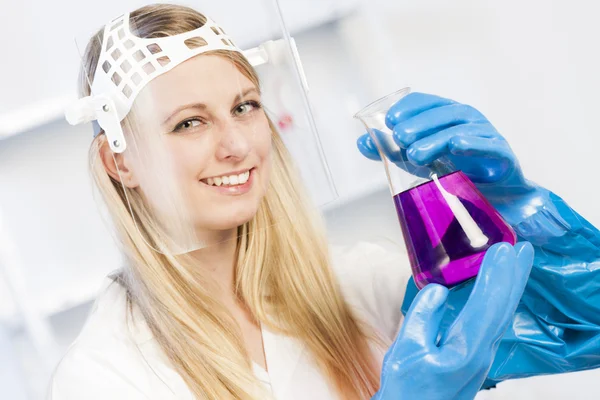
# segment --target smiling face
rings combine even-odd
[[[271,146],[272,132],[267,117],[262,108],[259,90],[253,82],[241,72],[231,60],[217,55],[201,55],[188,60],[150,82],[136,98],[129,125],[125,127],[128,150],[123,154],[130,187],[138,189],[154,215],[175,240],[188,241],[190,232],[194,232],[200,243],[210,241],[211,235],[234,229],[248,221],[255,215],[268,185],[271,166]]]

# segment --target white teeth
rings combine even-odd
[[[242,184],[246,183],[248,181],[250,172],[248,171],[243,174],[240,174],[239,177],[239,183]]]
[[[206,181],[209,185],[219,186],[226,185],[238,185],[245,184],[248,180],[250,175],[250,171],[246,171],[246,172],[238,175],[224,176],[212,178],[207,178]]]

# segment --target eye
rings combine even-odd
[[[175,127],[174,132],[182,132],[191,130],[200,126],[204,124],[205,123],[201,120],[196,118],[192,118],[184,121],[180,123]]]
[[[261,105],[256,101],[249,101],[242,103],[235,108],[234,110],[234,114],[238,116],[241,116],[249,113],[257,109],[261,108]]]

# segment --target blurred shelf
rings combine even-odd
[[[76,99],[76,90],[74,80],[69,76],[61,76],[60,71],[47,71],[39,76],[44,82],[30,82],[34,85],[48,84],[49,75],[55,77],[51,80],[57,84],[56,96],[31,96],[39,100],[34,103],[23,105],[17,104],[15,108],[0,114],[0,140],[29,131],[43,125],[64,118],[64,109]],[[286,25],[291,35],[295,36],[343,18],[353,12],[363,0],[306,0],[302,2],[291,0],[280,2]],[[273,29],[256,30],[256,26],[269,27],[277,27],[276,12],[262,13],[256,13],[255,18],[249,18],[243,7],[255,7],[246,2],[236,3],[215,2],[213,6],[216,14],[232,15],[231,10],[232,6],[238,10],[228,22],[230,34],[237,39],[238,45],[243,48],[253,47],[262,42],[273,39]],[[90,16],[87,26],[100,26],[105,19],[104,14],[108,13],[111,6],[119,12],[128,7],[127,1],[123,4],[110,4],[95,17]],[[37,60],[25,61],[33,64],[48,65]],[[73,57],[65,62],[78,62]],[[19,86],[17,90],[21,91],[29,89]],[[72,46],[72,40],[69,40],[67,45]],[[72,53],[61,49],[64,54]],[[249,36],[246,32],[253,32]],[[9,91],[4,95],[10,95]],[[33,94],[37,93],[32,89]],[[247,10],[251,13],[252,9]]]
[[[329,23],[337,21],[352,13],[362,0],[311,0],[305,3],[293,1],[281,2],[288,28],[295,37],[299,37],[304,33],[308,33]],[[64,287],[44,294],[35,299],[35,305],[41,318],[48,318],[94,301],[102,281],[96,276],[91,276],[80,281],[70,282],[65,282]],[[47,124],[53,120],[62,119],[64,107],[76,98],[72,96],[62,96],[50,101],[42,101],[12,114],[14,125],[9,125],[10,120],[4,119],[0,114],[0,139],[5,135],[10,135],[28,131],[39,125]],[[337,210],[372,195],[379,193],[383,194],[387,189],[387,182],[383,175],[377,175],[372,178],[364,179],[359,183],[350,187],[340,187],[340,198],[319,208],[322,213],[332,215]],[[19,328],[22,324],[15,310],[8,309],[4,310],[0,306],[0,323],[4,322],[13,327]],[[248,20],[247,16],[243,17]]]
[[[46,296],[39,303],[37,311],[40,318],[49,318],[77,307],[94,301],[103,282],[95,280],[88,282],[79,282],[72,284],[70,289],[53,293]],[[22,320],[17,314],[17,310],[0,309],[0,325],[4,325],[13,331],[22,328],[23,324]]]
[[[87,303],[93,302],[101,286],[102,281],[95,278],[87,282],[77,282],[70,284],[70,290],[58,290],[37,301],[39,302],[38,311],[43,318],[48,318],[67,311]],[[332,202],[320,207],[320,211],[324,214],[326,218],[337,210],[351,205],[355,202],[365,199],[367,197],[377,194],[385,195],[388,190],[387,181],[380,179],[375,179],[360,186],[360,189],[345,195]],[[0,322],[14,329],[18,329],[22,323],[16,314],[16,310],[5,309],[0,309]]]
[[[345,194],[335,200],[320,207],[320,210],[327,216],[328,213],[334,212],[338,209],[348,206],[355,202],[362,200],[367,197],[380,193],[389,192],[387,180],[379,178],[363,184],[357,185],[360,189]]]

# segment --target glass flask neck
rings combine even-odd
[[[360,120],[365,127],[382,160],[392,195],[408,190],[425,182],[431,181],[436,174],[438,178],[449,174],[455,170],[451,162],[445,159],[437,160],[427,166],[418,166],[407,160],[406,149],[399,146],[394,139],[394,134],[386,122],[389,110],[403,98],[410,93],[410,88],[403,88],[379,99],[371,103],[355,114],[354,118]]]

